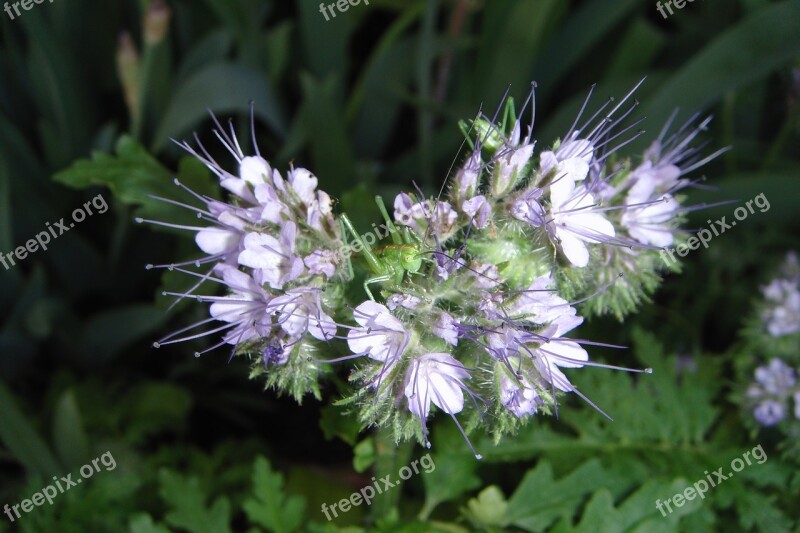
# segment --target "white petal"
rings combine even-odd
[[[583,213],[579,213],[562,216],[561,219],[567,227],[576,229],[575,233],[578,233],[579,237],[588,242],[600,242],[597,240],[603,236],[611,237],[615,236],[615,229],[612,223],[600,214],[585,212],[587,213]]]
[[[437,372],[431,374],[429,378],[431,391],[431,399],[435,405],[448,414],[454,414],[459,412],[463,409],[464,403],[463,391],[455,380],[446,375]]]
[[[572,264],[577,267],[584,267],[588,265],[589,259],[589,253],[584,243],[578,238],[568,231],[558,228],[556,231],[556,237],[560,240],[561,248],[564,254],[570,262]]]
[[[305,205],[311,205],[315,198],[315,192],[318,182],[317,178],[309,171],[303,168],[296,168],[290,175],[290,183],[295,192]]]
[[[574,368],[581,368],[588,359],[588,354],[579,344],[573,341],[566,341],[560,340],[546,343],[540,346],[539,350],[547,356],[550,362],[561,367]]]
[[[271,174],[271,169],[265,159],[257,156],[250,156],[242,159],[239,171],[240,177],[245,181],[254,185],[257,185],[265,182]]]
[[[574,181],[581,181],[585,179],[589,171],[589,166],[587,162],[579,158],[570,158],[559,163],[557,171],[557,177],[564,175],[568,178]]]
[[[238,233],[220,228],[210,227],[198,232],[195,237],[195,242],[202,251],[210,255],[214,255],[235,250],[238,246],[240,238]]]

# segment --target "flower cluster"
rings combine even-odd
[[[590,403],[563,371],[588,366],[622,369],[590,361],[586,345],[601,345],[573,335],[583,321],[577,306],[586,314],[613,313],[621,317],[645,301],[660,279],[658,251],[680,239],[679,228],[685,211],[679,191],[693,183],[685,176],[719,153],[703,158],[691,143],[709,120],[692,127],[692,121],[671,136],[664,131],[635,166],[617,152],[641,133],[621,125],[635,108],[630,93],[618,103],[608,102],[582,125],[580,116],[561,141],[537,154],[532,124],[526,126],[509,98],[500,121],[481,115],[461,125],[471,149],[453,178],[446,198],[427,199],[408,192],[395,197],[392,217],[378,198],[388,242],[378,248],[363,240],[345,213],[334,219],[329,196],[317,189],[317,179],[306,169],[291,169],[285,179],[259,155],[246,158],[234,136],[218,125],[215,133],[239,164],[238,175],[227,173],[202,146],[181,145],[214,172],[232,196],[230,204],[197,196],[206,208],[193,208],[209,226],[195,228],[197,245],[208,255],[196,264],[213,264],[207,273],[184,270],[200,279],[191,292],[175,294],[211,303],[211,318],[198,325],[220,320],[224,325],[203,333],[178,338],[187,328],[160,341],[160,345],[221,331],[235,353],[254,359],[254,374],[266,374],[268,384],[301,397],[305,392],[319,393],[317,382],[324,363],[352,360],[353,392],[340,402],[356,411],[362,424],[391,428],[397,440],[413,438],[428,443],[427,422],[433,407],[451,416],[464,435],[481,424],[498,440],[535,414],[557,413],[559,396],[572,392]],[[352,243],[369,271],[362,291],[350,286],[353,276],[349,258],[335,252]],[[219,283],[228,289],[225,296],[197,296],[192,293],[204,280]],[[533,90],[522,109],[534,106]],[[466,432],[456,415],[466,421]]]
[[[774,337],[780,337],[800,333],[800,267],[796,253],[789,253],[782,268],[782,276],[773,280],[766,286],[761,289],[765,300],[765,306],[762,312],[762,318],[765,329]]]
[[[756,368],[754,375],[756,383],[752,384],[747,391],[747,398],[754,404],[753,415],[757,422],[764,426],[770,426],[779,423],[786,417],[788,399],[793,398],[794,404],[794,417],[800,421],[800,388],[797,384],[796,372],[779,359],[773,358],[768,365]]]
[[[136,220],[193,231],[197,246],[206,256],[182,263],[154,266],[179,270],[197,278],[197,283],[184,293],[167,293],[179,299],[189,297],[210,304],[210,318],[176,332],[155,343],[157,347],[222,332],[222,341],[200,352],[197,356],[226,344],[232,347],[232,353],[257,353],[264,367],[290,365],[291,370],[280,375],[280,384],[291,389],[298,398],[316,385],[317,366],[308,358],[336,336],[338,328],[330,313],[343,306],[341,285],[353,275],[338,251],[344,246],[339,225],[333,216],[331,198],[317,187],[318,179],[305,168],[292,168],[285,177],[260,155],[245,156],[231,127],[227,132],[212,115],[216,126],[214,134],[239,165],[235,175],[222,168],[196,136],[197,149],[185,142],[179,144],[219,178],[220,185],[231,194],[228,203],[195,194],[176,180],[176,184],[194,197],[204,207],[197,207],[170,200],[165,201],[192,210],[205,225],[180,226],[142,219]],[[224,286],[225,296],[199,295],[195,293],[205,282]],[[209,330],[186,334],[213,322],[223,323]],[[185,269],[190,265],[211,267],[201,273]]]
[[[744,332],[752,345],[756,346],[759,353],[770,359],[767,365],[757,367],[754,372],[755,382],[749,385],[744,395],[743,407],[751,411],[756,422],[763,426],[773,426],[788,418],[790,400],[794,401],[794,418],[800,421],[800,386],[797,381],[797,370],[790,365],[797,362],[800,355],[800,264],[795,253],[789,252],[780,268],[778,276],[761,288],[762,300],[758,305],[754,321]]]

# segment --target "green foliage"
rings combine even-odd
[[[796,216],[800,108],[795,78],[800,52],[800,4],[795,0],[694,1],[664,21],[651,3],[630,0],[370,1],[326,23],[315,3],[248,0],[170,0],[171,19],[160,42],[145,38],[149,1],[91,2],[40,3],[13,20],[0,11],[0,251],[6,254],[99,193],[111,206],[11,269],[0,271],[0,504],[16,504],[108,449],[119,463],[10,524],[0,513],[0,531],[308,531],[312,532],[615,531],[797,530],[800,467],[794,447],[800,434],[754,426],[740,402],[755,367],[772,355],[797,356],[796,339],[768,342],[754,313],[760,290],[787,249],[800,249]],[[582,326],[581,337],[634,346],[625,352],[591,345],[591,359],[655,371],[649,376],[588,367],[566,373],[613,422],[573,396],[496,446],[492,435],[469,435],[485,460],[477,463],[447,416],[432,422],[434,471],[413,477],[376,502],[327,521],[319,509],[404,466],[417,451],[393,446],[345,407],[317,409],[335,400],[347,374],[325,367],[333,386],[316,389],[284,372],[268,375],[304,400],[302,408],[247,381],[248,361],[228,358],[224,348],[196,360],[192,354],[211,345],[203,339],[154,351],[150,344],[169,332],[208,317],[198,306],[180,305],[168,314],[159,284],[180,292],[176,272],[145,272],[144,264],[194,258],[190,234],[133,225],[134,216],[194,225],[195,215],[150,195],[191,203],[192,199],[173,184],[175,177],[202,195],[221,197],[215,177],[171,142],[208,129],[207,109],[235,122],[246,153],[252,149],[246,121],[253,100],[257,143],[278,169],[292,162],[312,169],[359,228],[378,220],[370,198],[418,183],[426,194],[435,194],[461,157],[456,119],[491,113],[507,88],[518,101],[538,81],[535,138],[545,143],[566,133],[591,84],[597,82],[594,103],[624,92],[644,75],[649,77],[638,93],[649,139],[678,106],[678,123],[696,111],[717,115],[705,138],[734,148],[704,170],[715,191],[692,190],[689,204],[749,199],[763,192],[771,202],[770,211],[758,213],[681,262],[681,277],[669,274],[658,292],[653,276],[632,272],[623,279],[627,304],[613,310],[618,317],[652,298],[623,324],[599,316]],[[769,460],[754,464],[664,518],[654,506],[756,446],[762,444]],[[133,76],[124,81],[116,64],[120,32],[132,32]],[[734,204],[689,213],[688,228],[731,214]],[[201,140],[224,167],[235,170],[235,161],[203,134]],[[411,436],[420,422],[404,413],[391,421]]]
[[[282,494],[283,488],[283,478],[279,473],[273,472],[269,463],[266,459],[259,457],[254,464],[253,483],[255,498],[244,501],[243,508],[251,522],[262,526],[268,530],[277,533],[284,533],[295,531],[303,520],[305,501],[301,496],[286,496]]]

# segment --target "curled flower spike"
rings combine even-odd
[[[223,128],[214,117],[214,135],[235,160],[236,172],[225,170],[195,137],[195,144],[178,143],[207,166],[233,198],[228,204],[189,192],[200,207],[162,199],[195,212],[203,223],[188,228],[205,257],[184,264],[158,266],[177,269],[198,280],[191,289],[173,295],[210,303],[210,318],[161,340],[163,345],[219,333],[236,354],[251,361],[251,376],[264,376],[268,386],[292,393],[298,400],[310,392],[320,398],[320,380],[338,364],[351,364],[351,389],[340,402],[353,410],[362,426],[390,428],[396,440],[415,439],[428,445],[428,422],[437,410],[450,415],[471,448],[466,430],[482,426],[497,440],[514,432],[531,417],[558,413],[559,399],[573,393],[608,416],[571,383],[572,373],[591,367],[636,371],[593,361],[588,351],[599,343],[572,336],[588,315],[612,313],[621,318],[649,298],[665,268],[657,263],[660,248],[678,241],[687,209],[680,191],[696,184],[686,175],[722,152],[705,157],[693,143],[708,123],[691,121],[670,136],[667,127],[641,158],[625,157],[620,151],[642,133],[631,116],[638,106],[632,97],[639,84],[619,101],[610,100],[584,119],[592,92],[563,138],[540,150],[541,140],[534,139],[535,95],[533,88],[518,115],[511,97],[490,117],[482,114],[460,125],[470,149],[437,198],[427,198],[420,189],[396,195],[391,216],[380,196],[375,200],[384,223],[362,234],[347,214],[333,215],[333,199],[318,187],[325,181],[300,166],[281,173],[258,153],[245,155],[231,127]],[[766,421],[785,416],[772,401],[780,381],[759,373],[759,416]],[[768,319],[780,331],[787,331],[791,297]],[[197,295],[204,282],[223,287],[226,294]],[[785,289],[771,286],[768,293],[784,298]],[[531,123],[522,119],[530,107]]]

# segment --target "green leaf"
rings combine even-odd
[[[350,445],[355,445],[360,428],[357,418],[346,413],[339,407],[332,405],[322,407],[321,413],[320,426],[327,441],[337,436]]]
[[[305,500],[302,496],[288,495],[283,494],[283,476],[279,473],[273,471],[268,460],[263,457],[258,457],[254,463],[253,472],[253,482],[254,498],[247,499],[242,506],[251,521],[275,533],[287,533],[297,530],[302,523],[305,507]]]
[[[2,423],[0,423],[0,441],[25,468],[30,476],[36,475],[44,479],[48,479],[64,470],[50,449],[29,421],[29,418],[17,406],[12,393],[0,380],[0,413],[2,413]]]
[[[718,102],[724,95],[762,78],[772,71],[791,62],[800,52],[800,32],[796,31],[800,24],[800,1],[784,1],[758,11],[721,35],[699,52],[682,68],[667,81],[659,86],[658,92],[647,100],[642,116],[647,116],[651,128],[659,129],[674,108],[679,107],[689,114]]]
[[[341,105],[337,100],[336,91],[340,84],[336,82],[336,76],[332,75],[324,81],[319,81],[306,74],[301,76],[304,100],[299,120],[306,132],[326,131],[326,135],[311,135],[309,140],[315,174],[325,178],[325,189],[333,194],[337,194],[352,185],[356,169],[354,156]]]
[[[157,129],[152,146],[154,151],[159,151],[165,148],[170,138],[179,138],[185,135],[195,126],[207,117],[207,110],[216,113],[239,113],[247,116],[249,112],[249,102],[255,101],[254,111],[256,115],[267,123],[278,135],[283,136],[287,130],[283,110],[276,98],[269,82],[264,74],[238,64],[226,63],[216,63],[199,70],[177,88]]]
[[[126,135],[121,137],[116,143],[116,156],[94,151],[90,160],[82,159],[75,162],[69,167],[54,176],[54,180],[77,189],[81,189],[94,185],[103,185],[109,187],[116,197],[125,204],[142,206],[135,213],[144,218],[197,225],[195,213],[150,197],[155,195],[167,198],[180,198],[186,200],[185,193],[181,193],[173,182],[173,173],[165,168],[131,137]],[[218,187],[211,185],[208,172],[201,163],[193,158],[184,158],[181,162],[178,175],[182,183],[199,194],[207,194],[213,197],[219,197]]]
[[[354,452],[353,465],[355,471],[361,473],[365,471],[375,463],[377,456],[375,442],[372,436],[365,438],[355,446],[353,452]]]
[[[479,493],[477,498],[473,498],[468,501],[467,506],[463,513],[473,524],[479,527],[505,527],[507,524],[506,516],[508,509],[508,504],[503,493],[499,487],[491,485]]]
[[[69,468],[78,468],[89,458],[89,449],[88,440],[78,404],[73,390],[66,390],[56,402],[53,424],[53,437],[58,454],[63,463]]]
[[[166,522],[175,527],[188,529],[194,533],[225,533],[231,531],[230,526],[231,512],[229,502],[224,496],[216,499],[210,508],[206,506],[207,494],[201,487],[199,480],[195,477],[185,477],[178,473],[162,469],[159,473],[160,488],[159,493],[170,509],[166,516]]]
[[[144,382],[131,390],[119,407],[120,411],[125,413],[125,423],[127,441],[136,442],[149,436],[166,430],[175,431],[179,429],[185,424],[188,413],[192,405],[192,398],[188,391],[181,387],[170,383]]]
[[[641,6],[638,0],[594,0],[585,3],[573,12],[568,21],[559,29],[539,56],[539,59],[532,71],[539,86],[537,97],[541,101],[550,100],[549,95],[558,88],[558,81],[569,72],[588,54],[634,10]]]
[[[138,513],[130,518],[128,526],[128,533],[170,533],[169,529],[161,525],[155,523],[150,515],[145,513]]]
[[[543,461],[527,473],[508,502],[507,518],[509,522],[528,531],[542,531],[558,519],[572,517],[586,495],[603,486],[607,481],[607,477],[598,460],[594,459],[585,463],[566,476],[556,481],[549,461]]]
[[[89,352],[102,354],[102,358],[110,359],[119,352],[152,333],[164,324],[168,316],[165,312],[150,305],[144,304],[136,304],[105,311],[92,317],[88,323],[84,332],[86,348]]]
[[[480,486],[481,482],[475,471],[479,463],[474,456],[468,453],[460,453],[455,450],[449,450],[443,453],[438,453],[433,456],[433,463],[436,468],[422,477],[425,488],[425,502],[420,514],[420,518],[426,518],[442,503],[454,500],[463,494]]]

